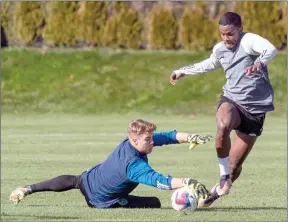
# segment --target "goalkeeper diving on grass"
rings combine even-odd
[[[194,178],[178,178],[170,176],[165,176],[153,170],[148,163],[147,155],[153,151],[153,147],[172,144],[190,143],[189,149],[193,149],[200,144],[204,144],[211,139],[211,135],[202,136],[198,134],[192,134],[181,132],[175,130],[168,132],[155,132],[156,125],[140,119],[129,122],[128,131],[128,137],[123,140],[107,158],[104,162],[91,167],[80,175],[63,175],[38,183],[21,187],[14,190],[10,195],[10,199],[13,203],[17,204],[27,196],[39,192],[44,192],[48,191],[61,192],[73,189],[79,189],[83,195],[89,207],[96,208],[161,208],[161,201],[156,197],[145,197],[129,195],[138,185],[139,183],[155,187],[162,190],[170,190],[180,188],[184,186],[188,188],[188,190],[196,195],[198,199],[206,199],[210,194],[205,185],[201,183]]]

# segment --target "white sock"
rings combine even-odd
[[[229,156],[225,158],[218,158],[219,167],[220,171],[220,176],[227,175],[229,175]]]

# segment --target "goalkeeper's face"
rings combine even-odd
[[[136,136],[133,140],[134,143],[136,147],[141,153],[150,154],[152,152],[153,148],[153,143],[154,145],[153,138],[153,133],[146,132],[146,133]]]

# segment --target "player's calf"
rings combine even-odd
[[[242,166],[239,166],[241,167],[231,169],[230,177],[232,181],[233,184],[235,180],[237,180],[240,175],[242,171]]]

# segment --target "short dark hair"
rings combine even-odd
[[[227,12],[220,18],[219,23],[219,25],[225,26],[228,25],[232,25],[236,27],[241,27],[242,25],[242,23],[241,16],[236,13],[232,12]]]

